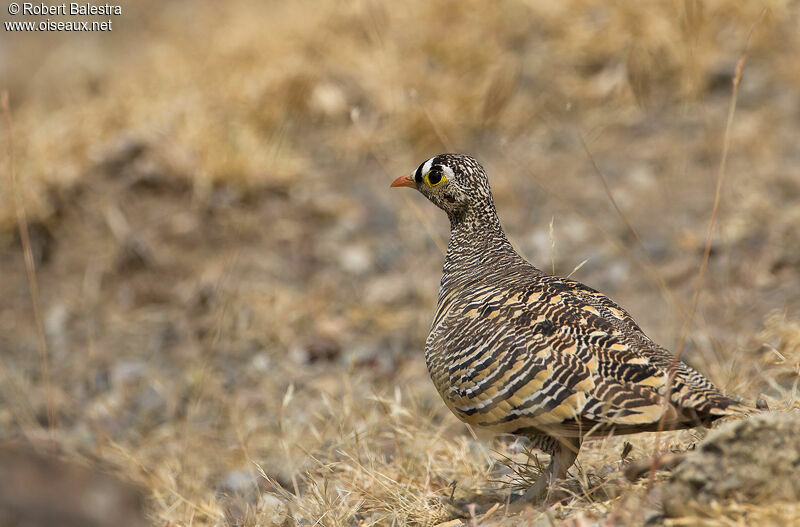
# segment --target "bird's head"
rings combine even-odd
[[[452,222],[472,215],[487,212],[494,214],[493,200],[487,176],[482,166],[470,156],[458,154],[441,154],[424,161],[412,174],[399,177],[392,183],[390,187],[409,187],[414,188],[447,213]]]

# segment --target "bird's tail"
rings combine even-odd
[[[731,416],[745,416],[759,411],[757,408],[735,400],[723,395],[721,395],[715,399],[714,404],[707,410],[710,415],[722,417]]]

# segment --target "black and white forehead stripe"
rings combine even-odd
[[[454,172],[449,166],[440,163],[436,163],[437,159],[442,156],[434,156],[423,163],[418,167],[414,174],[414,178],[417,184],[422,182],[424,175],[428,173],[434,166],[443,172],[443,173],[448,180],[454,179]]]

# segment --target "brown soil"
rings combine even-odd
[[[111,471],[147,489],[149,518],[156,526],[286,522],[285,505],[295,519],[325,525],[432,524],[453,518],[452,504],[501,500],[518,475],[504,467],[505,457],[525,461],[502,443],[479,442],[446,410],[428,379],[421,351],[435,303],[448,225],[444,216],[417,194],[387,188],[391,180],[445,149],[471,153],[487,166],[504,226],[520,251],[545,270],[577,278],[625,305],[653,339],[676,350],[697,284],[721,163],[735,67],[753,29],[734,117],[708,266],[681,355],[729,393],[782,410],[795,407],[800,358],[800,156],[800,42],[798,6],[724,1],[609,5],[600,1],[506,2],[500,10],[478,2],[396,4],[368,1],[343,4],[138,2],[125,8],[116,33],[85,38],[37,34],[0,34],[0,85],[10,90],[13,145],[0,150],[0,438],[46,443],[64,456]],[[567,485],[579,495],[548,510],[534,507],[522,514],[527,521],[644,523],[649,479],[627,483],[620,454],[627,439],[633,445],[627,459],[645,459],[657,451],[685,451],[702,438],[691,431],[611,439],[587,445]],[[24,204],[38,289],[38,313],[34,306],[19,232],[18,203]],[[775,513],[772,505],[736,501],[714,513],[720,521]],[[496,511],[481,524],[514,525],[522,520]],[[777,517],[789,522],[798,509],[782,504]]]

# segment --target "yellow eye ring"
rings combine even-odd
[[[426,185],[431,188],[438,186],[446,182],[448,180],[445,176],[440,170],[432,169],[426,173],[423,179]]]

